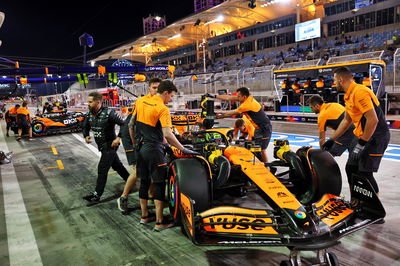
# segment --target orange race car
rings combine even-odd
[[[256,155],[261,149],[252,141],[242,141],[232,146],[226,134],[210,129],[206,131],[192,132],[187,147],[201,154],[197,156],[185,156],[173,147],[169,152],[169,175],[168,190],[170,210],[175,222],[181,225],[187,236],[197,245],[254,246],[287,246],[291,251],[289,260],[282,261],[282,265],[298,265],[301,250],[317,250],[319,262],[324,265],[339,265],[337,256],[325,250],[339,243],[340,238],[380,220],[385,216],[385,210],[368,180],[356,177],[351,189],[351,199],[359,203],[356,208],[340,196],[342,182],[340,170],[334,158],[326,151],[309,147],[302,147],[296,152],[291,151],[287,140],[275,140],[274,157],[278,160],[267,164],[262,163]],[[235,200],[251,193],[265,201],[262,208],[251,208],[232,204]],[[279,174],[270,169],[279,168]]]
[[[68,132],[78,132],[82,130],[82,127],[85,116],[82,112],[78,112],[61,110],[53,110],[52,112],[43,114],[42,116],[33,117],[32,122],[32,132],[34,136],[39,136],[46,135],[63,133]]]

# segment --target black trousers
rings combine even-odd
[[[101,152],[101,157],[98,166],[98,175],[97,182],[95,190],[100,197],[103,194],[107,180],[108,172],[111,168],[117,172],[122,178],[125,182],[127,180],[130,174],[129,173],[120,160],[117,154],[116,150],[110,148],[108,149],[103,149]]]

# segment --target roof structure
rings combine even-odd
[[[94,59],[96,61],[108,59],[118,59],[122,58],[147,63],[150,61],[151,56],[170,50],[197,42],[244,28],[291,14],[296,13],[296,4],[301,1],[310,1],[312,4],[312,0],[274,0],[272,4],[268,4],[272,0],[257,1],[257,7],[251,9],[248,5],[249,1],[241,0],[228,0],[228,1],[199,13],[194,14],[175,22],[156,32],[140,37],[110,51]]]

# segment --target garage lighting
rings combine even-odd
[[[175,38],[180,38],[181,36],[181,34],[177,34],[169,38],[168,39],[168,40],[177,39]]]
[[[95,65],[95,61],[92,60],[91,63],[91,67],[94,67]]]

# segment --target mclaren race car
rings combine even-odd
[[[340,197],[342,183],[340,170],[334,158],[326,151],[309,147],[302,147],[296,152],[291,151],[287,140],[276,140],[274,150],[275,161],[265,164],[256,157],[261,148],[251,141],[241,141],[232,146],[224,134],[211,130],[192,133],[191,143],[188,147],[198,152],[199,156],[187,156],[172,148],[169,153],[169,174],[168,191],[170,210],[176,223],[181,225],[186,235],[197,245],[250,246],[287,246],[291,251],[289,260],[282,261],[281,265],[301,265],[300,250],[317,250],[317,257],[321,265],[339,265],[337,257],[332,253],[328,253],[326,249],[339,243],[340,238],[380,220],[385,216],[385,210],[369,182],[365,179],[355,176],[351,188],[351,204]],[[241,197],[249,193],[255,193],[265,201],[265,208],[257,209],[232,205],[232,200],[221,203],[226,195]]]
[[[82,130],[83,120],[84,122],[85,117],[83,113],[79,112],[60,110],[54,110],[49,113],[45,113],[41,116],[37,116],[32,119],[32,132],[34,136],[40,136],[52,134],[56,134],[68,132],[78,132]]]

